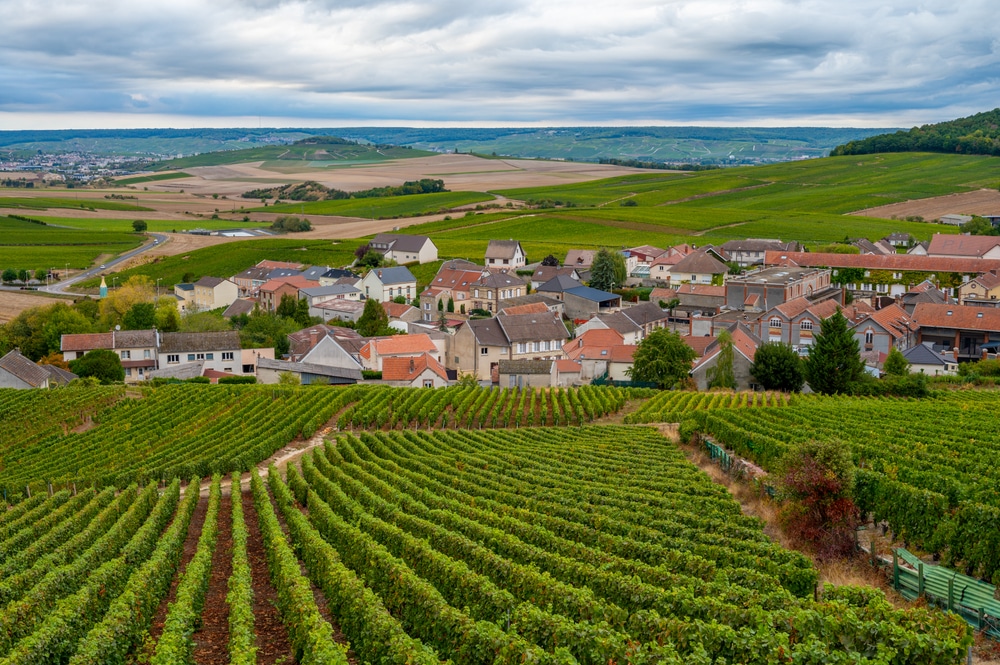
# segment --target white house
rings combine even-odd
[[[382,302],[390,301],[399,296],[403,296],[408,300],[412,300],[416,294],[416,279],[406,267],[389,267],[387,268],[377,268],[370,271],[362,280],[360,288],[365,298],[372,298]]]
[[[161,333],[158,351],[158,365],[159,371],[175,370],[185,365],[199,364],[203,367],[199,375],[207,369],[233,374],[243,374],[243,360],[239,335],[237,331],[185,333]]]
[[[526,255],[518,240],[490,240],[485,255],[485,264],[487,268],[497,268],[503,271],[520,269],[526,265]]]
[[[379,233],[369,243],[369,248],[382,254],[386,259],[395,261],[399,264],[416,263],[424,264],[436,261],[438,257],[438,250],[432,241],[427,236],[417,235],[389,234]]]

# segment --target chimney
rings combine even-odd
[[[953,358],[957,363],[958,361],[958,357],[959,351],[958,347],[953,347]]]
[[[314,328],[310,330],[310,348],[315,347],[317,343],[318,337],[318,331]]]
[[[981,360],[986,360],[988,357],[988,349],[984,348],[981,351]]]

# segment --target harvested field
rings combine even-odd
[[[932,221],[946,214],[984,215],[991,214],[1000,214],[1000,191],[993,189],[981,189],[975,191],[896,203],[855,212],[850,214],[861,216],[876,217],[889,219],[916,216]]]
[[[48,296],[15,291],[0,291],[0,323],[5,323],[16,317],[22,312],[33,307],[46,306],[51,305],[59,300],[59,299]]]

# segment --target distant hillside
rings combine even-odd
[[[170,170],[206,166],[213,166],[262,161],[307,162],[312,166],[322,166],[338,162],[371,162],[425,156],[433,153],[387,144],[365,144],[332,136],[314,136],[298,140],[288,145],[270,145],[238,150],[226,150],[169,160],[153,165],[152,170]]]
[[[883,134],[849,142],[834,149],[832,155],[852,155],[897,152],[934,152],[1000,156],[1000,108],[951,121],[915,127],[907,131],[900,131],[890,134]]]

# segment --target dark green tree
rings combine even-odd
[[[288,353],[290,344],[287,335],[298,330],[298,325],[294,320],[281,317],[256,307],[247,318],[247,322],[240,331],[241,348],[274,348],[276,358]]]
[[[662,389],[672,388],[678,381],[687,376],[691,368],[691,363],[697,355],[675,332],[665,329],[656,329],[637,345],[633,358],[633,365],[627,372],[632,381],[654,382]]]
[[[887,376],[904,376],[909,374],[910,363],[896,347],[892,347],[882,368]]]
[[[449,297],[449,298],[447,306],[447,312],[452,313],[455,311],[455,305],[454,301],[452,297]]]
[[[592,265],[589,285],[593,288],[608,291],[623,285],[627,277],[627,272],[623,256],[619,252],[614,252],[602,247],[596,254]]]
[[[309,304],[307,298],[299,298],[297,301],[297,308],[294,317],[293,317],[297,323],[303,327],[307,327],[313,322],[309,312]]]
[[[140,302],[134,304],[125,314],[122,320],[122,327],[126,330],[148,330],[154,327],[156,323],[156,310],[155,305],[151,302]]]
[[[143,220],[135,220],[132,224],[133,228],[136,233],[142,233],[146,232],[148,227],[147,223]]]
[[[29,271],[25,269],[18,270],[18,278],[22,283],[26,283],[29,279],[30,275]]]
[[[47,278],[48,272],[45,268],[42,268],[35,270],[34,275],[35,280],[39,281],[43,281]]]
[[[797,392],[801,390],[804,380],[802,369],[802,362],[798,354],[790,345],[779,342],[768,342],[760,345],[756,351],[750,373],[765,390],[776,390],[788,392]]]
[[[70,362],[71,371],[81,377],[95,377],[104,384],[124,381],[125,373],[119,357],[114,351],[107,349],[96,349],[86,353],[83,357]]]
[[[388,324],[388,318],[384,309],[380,302],[370,297],[366,302],[361,316],[358,320],[356,328],[357,332],[364,337],[368,337],[378,335]]]
[[[558,259],[551,254],[542,259],[541,266],[552,267],[557,267],[560,265]]]
[[[849,392],[851,384],[860,380],[865,371],[857,341],[839,309],[834,315],[822,321],[820,332],[809,350],[809,354],[803,364],[803,374],[812,390],[824,394],[839,394]]]
[[[14,282],[17,278],[17,271],[12,268],[7,268],[3,270],[2,277],[2,282]]]
[[[285,293],[282,297],[276,309],[276,314],[281,317],[289,318],[294,320],[298,309],[298,300],[294,295]]]
[[[707,374],[708,388],[736,389],[737,385],[734,370],[734,356],[732,334],[727,330],[723,330],[718,336],[717,340],[720,347],[715,366],[709,369]]]

